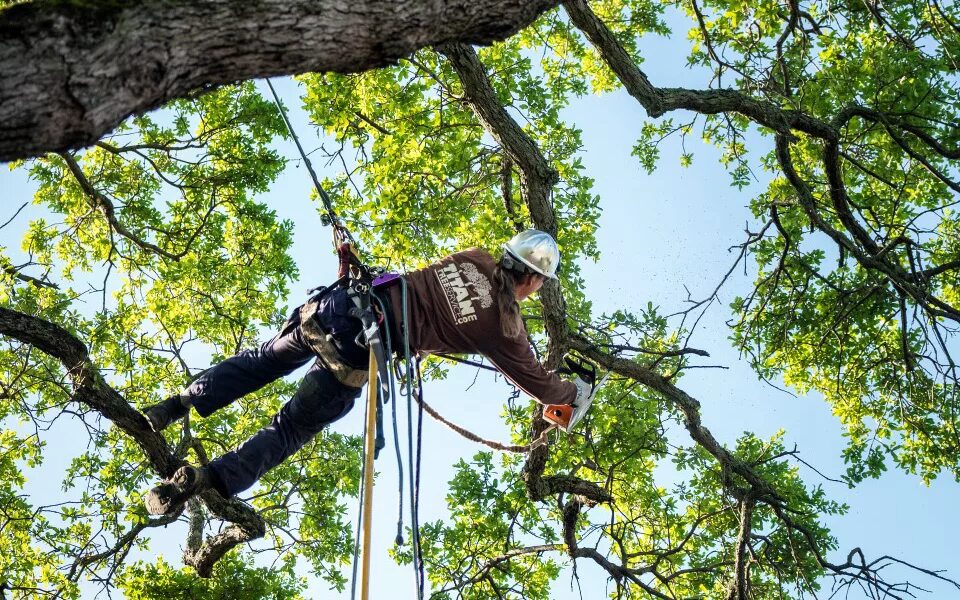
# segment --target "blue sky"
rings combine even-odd
[[[686,148],[695,152],[693,167],[680,168],[678,140],[667,142],[657,172],[647,175],[629,153],[647,116],[637,102],[622,92],[599,97],[591,96],[574,101],[564,115],[583,129],[583,161],[601,199],[600,262],[583,265],[585,282],[597,312],[619,308],[638,310],[652,302],[668,314],[684,308],[688,288],[694,299],[708,296],[736,256],[727,249],[741,242],[751,215],[746,206],[753,194],[764,188],[764,175],[746,191],[730,187],[730,177],[717,162],[717,152],[691,138]],[[738,268],[721,293],[721,303],[708,311],[690,345],[711,352],[701,363],[728,367],[690,371],[679,385],[702,403],[703,423],[728,446],[745,430],[766,438],[785,428],[787,448],[797,445],[803,459],[835,478],[844,471],[840,453],[843,443],[840,425],[819,396],[794,397],[760,382],[727,341],[728,302],[751,285],[752,275]],[[930,569],[951,569],[960,576],[951,541],[960,538],[960,524],[951,516],[960,499],[958,484],[941,478],[927,488],[917,478],[893,472],[853,489],[824,480],[804,466],[801,471],[809,484],[821,483],[831,496],[850,505],[849,514],[827,520],[841,547],[829,558],[842,563],[848,550],[860,546],[869,559],[889,554]],[[311,185],[305,168],[289,168],[263,199],[283,217],[297,221],[293,250],[302,278],[291,286],[290,306],[303,302],[306,289],[331,280],[336,267],[327,250],[329,232],[320,224],[315,205],[308,200]],[[498,416],[510,388],[489,375],[458,366],[447,381],[429,383],[425,399],[448,418],[487,438],[506,441],[510,435]],[[373,598],[413,598],[411,569],[398,567],[387,557],[396,517],[396,483],[392,449],[388,447],[377,466],[381,472],[376,489]],[[429,484],[423,493],[421,521],[444,518],[444,489],[455,462],[481,449],[427,418],[425,429],[423,474]],[[684,68],[686,46],[680,28],[677,42],[655,38],[643,40],[644,69],[656,85],[704,87],[705,78]],[[31,197],[33,186],[22,169],[10,172],[0,168],[0,224]],[[310,149],[313,138],[299,106],[296,84],[279,80],[278,89],[292,110],[294,124]],[[37,207],[31,207],[0,232],[0,245],[16,256],[20,236]],[[184,531],[174,526],[153,536],[153,549],[177,561]],[[54,470],[70,455],[56,440],[68,439],[71,424],[63,423],[48,439],[49,469]],[[39,500],[60,494],[58,476],[34,478],[29,487]],[[587,561],[578,565],[584,588],[605,587],[606,575]],[[335,426],[336,431],[357,433],[362,427],[362,410],[357,409]],[[556,585],[555,599],[579,598],[566,571]],[[934,592],[930,597],[956,597],[956,588],[910,577]],[[293,162],[297,153],[291,142],[277,146]],[[315,597],[350,597],[328,594],[321,583],[311,588]],[[659,475],[667,487],[675,475],[665,468]],[[682,432],[674,432],[674,442],[689,444]],[[770,140],[751,139],[753,146],[768,147]],[[584,598],[600,597],[597,592],[586,590]]]

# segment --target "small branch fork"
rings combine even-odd
[[[215,195],[208,211],[197,228],[190,237],[183,250],[175,253],[167,251],[153,243],[147,241],[128,229],[117,217],[114,204],[101,191],[100,192],[86,176],[77,160],[69,153],[59,153],[61,157],[83,191],[91,207],[102,213],[111,230],[143,250],[173,261],[179,261],[190,252],[193,242],[202,230],[208,218],[216,207]],[[99,146],[109,148],[113,151],[119,152],[119,150],[100,142]]]
[[[99,553],[87,554],[78,557],[68,571],[67,578],[72,581],[78,581],[80,576],[86,568],[118,554],[122,557],[115,564],[119,564],[132,547],[138,536],[146,529],[165,526],[176,521],[181,516],[179,512],[175,514],[165,515],[157,519],[147,520],[139,523],[118,539],[112,547]]]

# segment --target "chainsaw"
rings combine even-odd
[[[596,366],[570,357],[565,357],[566,367],[558,370],[557,372],[576,375],[592,386],[592,391],[587,398],[578,404],[554,405],[548,405],[544,407],[543,417],[546,421],[568,433],[582,420],[589,410],[597,390],[602,387],[609,377],[609,373],[605,374],[599,381],[596,380],[597,374]]]

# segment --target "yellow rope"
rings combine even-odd
[[[377,394],[377,360],[372,350],[369,355],[369,367],[368,395],[365,443],[364,498],[362,522],[363,526],[361,586],[361,600],[368,600],[369,596],[370,572],[370,557],[372,525],[372,507],[374,480],[374,460],[376,428]]]

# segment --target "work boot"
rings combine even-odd
[[[212,486],[209,474],[205,467],[198,468],[188,465],[179,468],[169,480],[162,481],[159,485],[150,490],[145,499],[145,504],[149,513],[155,515],[173,514],[181,508],[191,497],[208,489]]]
[[[172,396],[159,403],[149,407],[142,412],[148,421],[153,431],[160,432],[173,423],[187,415],[190,408],[189,402],[185,402],[186,398],[179,396]]]

